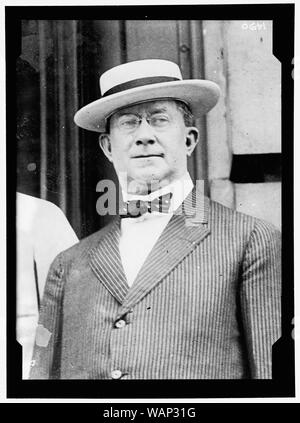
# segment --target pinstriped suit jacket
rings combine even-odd
[[[185,200],[183,214],[174,214],[145,262],[132,286],[128,286],[120,258],[118,247],[120,228],[118,217],[108,226],[57,256],[49,272],[42,304],[30,379],[111,379],[113,370],[119,370],[122,379],[218,379],[271,378],[271,346],[280,336],[281,263],[280,233],[269,224],[227,208],[206,198],[195,215],[191,217],[195,192]],[[117,328],[115,324],[120,319],[126,323]]]

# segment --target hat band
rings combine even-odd
[[[180,79],[179,78],[171,77],[156,76],[154,77],[146,77],[133,80],[117,85],[108,90],[104,93],[102,97],[104,97],[124,91],[130,89],[142,86],[147,85],[166,82],[176,81],[180,81]]]

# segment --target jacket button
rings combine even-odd
[[[119,370],[113,370],[111,373],[112,380],[113,379],[120,379],[122,376],[122,372]]]
[[[122,328],[126,326],[126,324],[125,320],[121,319],[122,320],[118,320],[115,324],[115,327],[118,328]]]

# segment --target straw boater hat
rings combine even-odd
[[[171,61],[154,59],[148,59],[131,62],[117,66],[103,73],[100,79],[100,88],[102,97],[80,109],[75,115],[74,120],[76,124],[82,128],[98,132],[105,132],[107,118],[119,109],[127,106],[147,101],[162,99],[173,99],[182,101],[188,105],[194,115],[197,116],[204,114],[214,107],[218,100],[220,93],[218,85],[213,82],[206,80],[195,79],[183,80],[179,67]]]

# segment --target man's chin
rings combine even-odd
[[[147,183],[149,183],[152,181],[159,180],[163,178],[164,176],[161,172],[154,170],[140,170],[136,172],[131,173],[133,174],[129,176],[129,179],[135,180]]]
[[[150,191],[154,191],[160,188],[162,183],[165,179],[165,175],[160,172],[136,172],[129,176],[128,180],[130,191],[137,191],[136,193],[144,194]],[[162,184],[166,186],[166,183]]]

